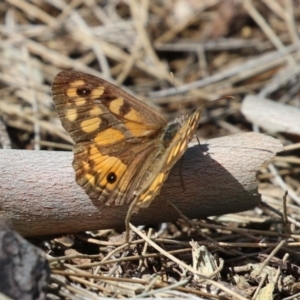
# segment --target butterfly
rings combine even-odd
[[[76,175],[76,181],[85,191],[90,198],[107,205],[120,205],[131,204],[126,217],[127,241],[129,233],[129,223],[132,212],[137,212],[140,207],[147,207],[159,192],[172,167],[184,153],[197,128],[203,107],[198,108],[191,116],[178,118],[169,123],[164,116],[118,87],[100,78],[87,74],[75,71],[62,71],[54,79],[52,87],[53,99],[56,109],[63,126],[75,143],[73,165]]]

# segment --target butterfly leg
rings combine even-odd
[[[125,220],[126,236],[126,243],[130,243],[129,238],[130,240],[130,221],[132,214],[133,213],[136,206],[136,204],[138,201],[138,197],[135,197],[133,201],[131,203],[127,212]]]
[[[126,243],[129,243],[130,235],[130,220],[132,212],[131,214],[130,212],[130,207],[127,213],[125,221],[126,235]],[[130,206],[131,208],[131,205]]]

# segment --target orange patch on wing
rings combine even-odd
[[[68,109],[65,115],[65,117],[66,117],[68,121],[72,122],[76,120],[78,115],[77,110],[78,109]]]
[[[71,87],[69,88],[68,88],[66,92],[67,96],[71,98],[78,97],[77,92],[77,88],[75,87]]]
[[[145,193],[143,193],[139,198],[137,206],[138,204],[138,206],[142,204],[145,205],[149,205],[152,201],[154,197],[160,189],[161,186],[166,176],[165,173],[162,172],[157,175],[157,176],[151,184]],[[147,203],[148,202],[150,203]]]
[[[125,125],[126,127],[130,132],[133,136],[138,137],[144,136],[148,135],[151,131],[147,125],[141,124],[140,123],[138,124],[134,122],[126,122]]]
[[[93,174],[88,173],[87,172],[84,176],[87,182],[93,186],[95,186],[95,176],[91,175]]]
[[[174,147],[175,149],[173,151],[173,156],[177,156],[178,154],[182,143],[180,142]]]
[[[94,155],[93,160],[95,164],[93,170],[97,172],[99,176],[98,179],[99,180],[96,184],[96,185],[105,186],[105,188],[111,190],[115,187],[125,171],[126,171],[127,167],[125,164],[123,164],[121,160],[115,157],[106,155],[101,155],[100,151],[97,157]],[[107,177],[109,173],[113,173],[116,177],[116,178],[115,182],[111,183],[109,183]]]
[[[102,114],[103,114],[103,110],[99,107],[97,106],[95,106],[90,110],[89,115],[93,117],[98,116]]]
[[[125,101],[121,98],[116,98],[116,99],[111,101],[109,108],[112,113],[119,115],[120,113],[120,109],[124,102]]]
[[[94,140],[97,145],[103,145],[103,146],[116,143],[117,142],[125,139],[125,135],[119,130],[113,128],[109,128],[98,133]]]
[[[182,142],[182,143],[179,151],[182,152],[187,148],[187,145],[188,141],[186,141]]]
[[[68,97],[78,97],[77,93],[77,89],[79,86],[83,86],[85,83],[86,82],[82,80],[78,80],[76,81],[75,81],[71,83],[70,83],[69,87],[66,92]]]
[[[163,182],[163,178],[164,180],[165,175],[162,171],[161,174],[160,172],[152,183],[149,188],[149,191],[156,191],[156,188],[162,184]]]
[[[101,120],[102,119],[94,117],[96,118],[92,118],[82,121],[80,125],[82,130],[87,133],[90,133],[95,131],[99,129],[99,125],[101,124]]]
[[[172,159],[174,155],[172,154],[175,152],[171,151],[168,156],[166,163],[167,164],[169,164]]]
[[[75,81],[70,83],[70,86],[73,87],[77,87],[81,86],[85,84],[85,81],[83,80],[77,80]]]
[[[178,153],[180,153],[180,149],[182,144],[184,144],[184,142],[182,143],[180,142],[172,148],[167,159],[167,164],[169,164],[172,159],[177,156],[178,156]]]
[[[85,104],[86,104],[86,99],[81,97],[77,97],[74,101],[75,105],[77,106],[81,106]]]
[[[96,88],[92,90],[92,91],[90,95],[90,96],[93,100],[99,97],[103,94],[105,89],[104,88],[103,86],[100,86]]]
[[[125,118],[129,120],[141,123],[145,122],[144,121],[143,117],[134,109],[132,107],[129,112],[125,115]]]
[[[102,154],[96,146],[91,145],[88,150],[89,158],[92,158],[92,160],[94,155],[98,155],[103,156]]]
[[[125,171],[126,171],[127,167],[121,160],[116,157],[111,156],[107,155],[103,155],[100,151],[96,146],[91,146],[88,150],[88,156],[89,160],[92,164],[85,163],[86,167],[85,171],[88,172],[84,176],[85,180],[93,186],[98,187],[104,187],[109,190],[113,190],[122,176]],[[113,173],[116,177],[116,181],[112,183],[109,183],[107,177],[109,173]],[[90,170],[94,174],[89,173]],[[93,175],[97,172],[97,176]]]

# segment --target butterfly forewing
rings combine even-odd
[[[63,71],[55,77],[52,88],[55,106],[64,127],[68,131],[75,142],[86,141],[100,132],[102,136],[109,135],[110,131],[104,131],[122,125],[122,130],[128,131],[128,135],[135,137],[148,136],[158,131],[167,124],[164,117],[148,106],[114,85],[94,76],[74,71]],[[122,131],[118,127],[117,129],[111,131],[115,136],[117,130]],[[122,136],[120,132],[118,138]]]

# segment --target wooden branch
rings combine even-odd
[[[272,159],[276,152],[282,151],[283,147],[280,142],[271,137],[256,133],[244,133],[211,140],[200,146],[196,143],[188,149],[182,159],[175,165],[162,189],[161,194],[157,196],[149,208],[141,209],[138,214],[134,214],[131,221],[135,224],[152,224],[169,221],[174,221],[178,219],[177,212],[167,203],[168,199],[189,218],[197,218],[241,211],[253,208],[261,200],[257,190],[256,173],[264,162]],[[31,151],[19,150],[0,150],[0,215],[11,223],[17,231],[26,236],[45,235],[67,233],[89,230],[109,228],[124,228],[124,222],[128,206],[109,207],[98,203],[93,203],[87,196],[81,187],[76,184],[74,179],[75,175],[71,163],[74,156],[69,152]]]
[[[296,134],[300,135],[300,111],[299,107],[289,105],[263,98],[258,95],[247,95],[243,101],[241,110],[247,120],[261,127],[270,132],[282,132]]]

